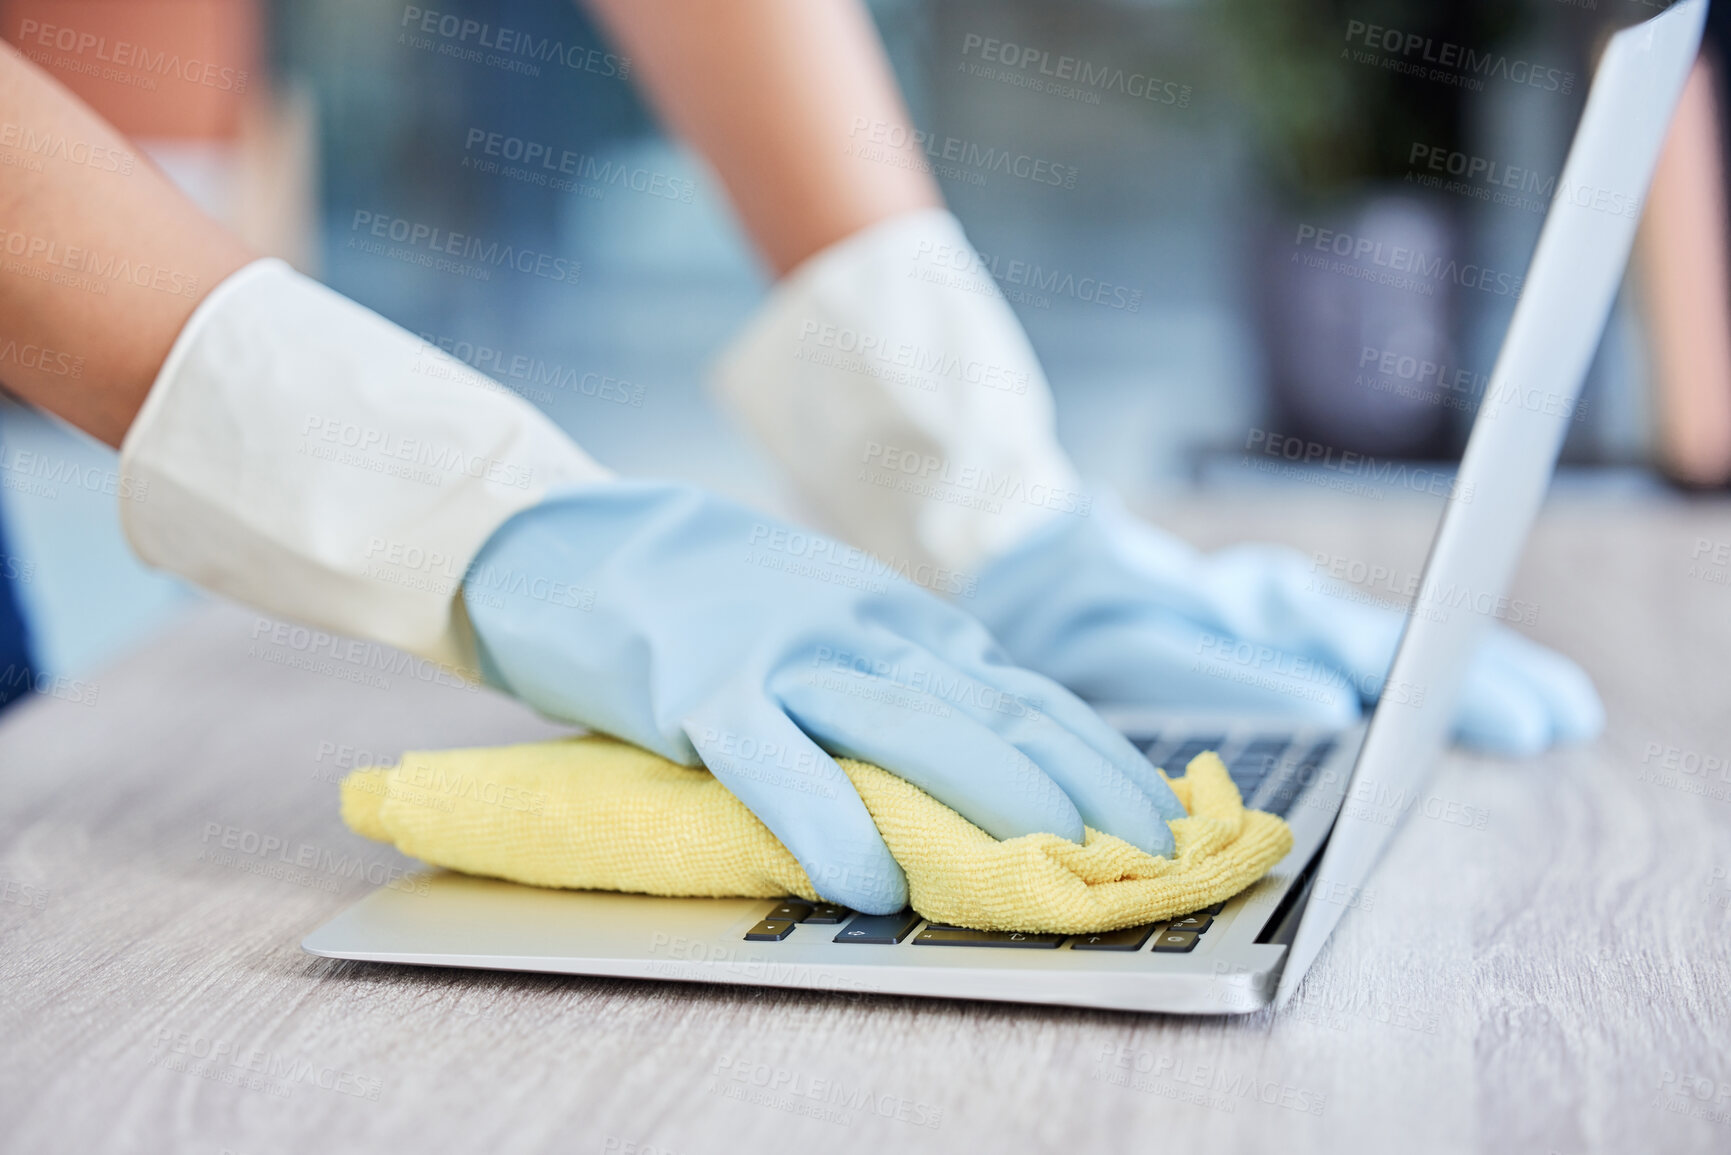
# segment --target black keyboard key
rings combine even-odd
[[[1186,953],[1194,948],[1199,938],[1198,934],[1193,932],[1168,930],[1160,933],[1156,938],[1152,950],[1158,953]]]
[[[1161,735],[1157,733],[1133,733],[1126,736],[1146,756],[1152,756],[1152,752],[1159,744],[1161,740]]]
[[[1221,901],[1195,913],[1200,914],[1206,914],[1210,916],[1217,916],[1222,912],[1225,905],[1225,901]]]
[[[1148,924],[1141,926],[1128,928],[1115,931],[1076,936],[1070,946],[1074,950],[1136,951],[1141,949],[1153,932],[1155,924]]]
[[[1288,737],[1262,737],[1253,740],[1235,755],[1228,765],[1229,774],[1245,799],[1251,797],[1278,764],[1291,743]]]
[[[791,934],[797,924],[789,919],[766,918],[749,930],[745,936],[746,941],[781,941]]]
[[[1059,934],[1048,934],[979,930],[933,924],[914,939],[916,944],[992,947],[1051,949],[1058,947],[1066,936]]]
[[[1256,808],[1285,818],[1298,798],[1320,775],[1320,769],[1334,753],[1338,741],[1329,737],[1316,743],[1299,758],[1295,766],[1282,776],[1266,798],[1260,798],[1255,801]]]
[[[813,911],[812,905],[800,900],[790,900],[782,902],[766,916],[766,920],[785,920],[795,923],[804,922]]]
[[[1198,934],[1205,932],[1212,924],[1212,917],[1204,913],[1200,913],[1173,920],[1166,929],[1172,932],[1191,932]]]
[[[839,905],[827,903],[819,903],[813,907],[811,912],[804,921],[808,924],[839,924],[845,922],[852,913],[850,909]]]
[[[859,943],[892,945],[901,942],[921,920],[921,916],[909,909],[896,914],[880,916],[858,915],[834,937],[836,943]]]
[[[1172,775],[1178,776],[1184,773],[1190,761],[1203,752],[1209,750],[1218,750],[1226,741],[1225,735],[1210,735],[1187,739],[1172,751],[1159,760],[1160,766]]]
[[[1248,768],[1235,764],[1228,766],[1229,776],[1237,788],[1242,799],[1250,799],[1267,779],[1268,775],[1272,769],[1272,765]]]

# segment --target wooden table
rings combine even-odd
[[[1017,1006],[363,965],[302,954],[300,937],[370,888],[365,879],[221,849],[257,838],[363,860],[374,875],[407,862],[341,827],[333,782],[348,764],[413,747],[526,739],[551,729],[506,699],[390,675],[388,689],[283,661],[307,655],[254,639],[261,619],[237,609],[209,609],[114,668],[5,715],[0,750],[0,1150],[27,1152],[411,1152],[1090,1151],[1731,1151],[1731,694],[1731,565],[1710,565],[1714,543],[1731,542],[1731,506],[1635,503],[1554,507],[1541,525],[1515,593],[1538,607],[1531,633],[1575,655],[1599,681],[1611,726],[1598,744],[1513,765],[1450,755],[1432,786],[1458,818],[1410,818],[1374,878],[1375,905],[1349,913],[1292,1009],[1239,1018],[1190,1019]],[[1198,504],[1167,512],[1164,520],[1206,544],[1255,535],[1365,564],[1417,565],[1430,527],[1423,509],[1302,504]],[[828,1100],[854,1109],[802,1116],[798,1103]]]

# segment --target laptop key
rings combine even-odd
[[[1291,743],[1291,739],[1286,737],[1261,737],[1250,742],[1228,762],[1228,773],[1245,798],[1250,798],[1279,763]]]
[[[880,916],[858,915],[836,935],[833,941],[840,943],[859,943],[893,945],[901,942],[921,920],[921,916],[911,910],[905,910],[896,914]]]
[[[1184,953],[1194,949],[1199,937],[1195,932],[1167,930],[1160,933],[1156,938],[1152,950],[1157,953]]]
[[[1066,936],[1061,934],[1049,934],[979,930],[933,924],[913,939],[916,944],[991,947],[1052,949],[1058,947]]]
[[[1141,949],[1153,932],[1155,923],[1115,931],[1076,936],[1071,945],[1071,950],[1136,951]]]
[[[804,921],[808,924],[839,924],[845,922],[852,912],[849,908],[835,904],[825,903],[818,903],[812,908],[811,912]]]
[[[803,922],[810,916],[813,910],[812,905],[800,900],[794,900],[790,899],[782,902],[766,916],[766,920],[785,920],[795,923]]]
[[[1205,913],[1200,913],[1173,920],[1168,927],[1168,931],[1179,932],[1191,932],[1199,935],[1209,929],[1213,920],[1211,916]]]
[[[781,941],[791,934],[797,924],[789,919],[765,918],[749,930],[745,936],[746,941]]]
[[[1318,776],[1317,772],[1333,753],[1337,744],[1333,738],[1321,740],[1304,753],[1289,772],[1282,775],[1273,789],[1267,792],[1267,796],[1255,798],[1254,803],[1256,808],[1285,818],[1299,796]]]
[[[1173,774],[1182,774],[1191,760],[1201,753],[1208,750],[1217,750],[1226,743],[1226,736],[1221,734],[1187,739],[1172,751],[1162,757],[1160,765]]]

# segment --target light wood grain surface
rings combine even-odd
[[[1560,504],[1544,518],[1515,591],[1538,608],[1530,633],[1576,656],[1595,676],[1610,708],[1610,731],[1595,745],[1512,765],[1451,754],[1430,790],[1473,824],[1419,816],[1407,821],[1371,882],[1374,904],[1349,913],[1290,1010],[1238,1018],[1188,1019],[1033,1007],[363,965],[306,956],[298,940],[370,886],[318,867],[318,852],[361,857],[378,872],[408,862],[341,827],[333,782],[353,757],[393,758],[403,748],[527,739],[552,730],[509,700],[388,674],[389,687],[353,683],[342,660],[307,670],[283,663],[295,650],[254,640],[258,617],[236,609],[208,609],[117,666],[4,716],[0,738],[0,1150],[27,1152],[548,1152],[941,1151],[1731,1151],[1731,693],[1731,587],[1699,543],[1731,542],[1731,508],[1723,504]],[[1420,564],[1431,518],[1425,509],[1302,504],[1189,505],[1161,518],[1205,545],[1250,536],[1398,569]],[[315,866],[272,869],[262,857],[219,853],[227,827],[313,849]]]

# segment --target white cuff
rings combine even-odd
[[[182,330],[121,447],[121,473],[135,500],[122,502],[122,527],[139,558],[266,611],[390,645],[465,670],[473,667],[473,644],[453,602],[467,566],[494,530],[514,513],[538,503],[552,487],[603,481],[611,477],[539,411],[495,382],[366,309],[274,260],[259,260],[234,273],[208,295]]]
[[[810,258],[775,287],[765,306],[712,369],[711,385],[786,468],[828,528],[899,567],[934,565],[965,573],[1004,552],[1059,513],[1085,512],[1088,503],[1075,470],[1055,439],[1050,390],[1026,334],[954,217],[943,209],[907,213],[865,229]]]

